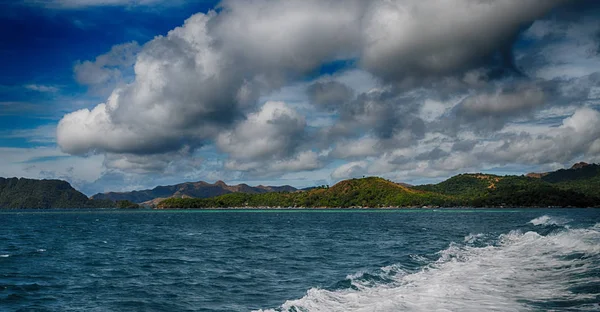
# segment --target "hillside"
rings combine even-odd
[[[547,173],[541,178],[529,176],[501,176],[485,174],[462,174],[451,178],[438,184],[417,186],[416,189],[452,196],[467,206],[487,207],[485,206],[537,207],[558,206],[565,207],[569,206],[582,207],[597,206],[600,202],[599,197],[578,187],[564,187],[560,184],[545,181],[545,177],[551,177],[554,173]],[[596,184],[593,188],[597,189],[600,185]]]
[[[322,186],[301,190],[288,186],[276,187],[268,186],[228,185],[221,181],[212,184],[204,182],[186,183],[170,186],[161,186],[148,190],[120,193],[96,194],[92,200],[76,190],[67,182],[58,180],[38,180],[11,178],[0,178],[0,208],[120,208],[136,208],[138,203],[161,208],[217,208],[240,207],[309,207],[316,208],[341,207],[419,207],[423,206],[440,207],[468,206],[473,207],[600,207],[600,165],[579,163],[568,169],[518,176],[501,176],[481,173],[461,174],[436,184],[413,186],[374,177],[341,181],[332,187]]]
[[[201,181],[199,182],[190,182],[167,186],[158,186],[153,189],[128,192],[117,192],[101,193],[91,196],[92,199],[117,201],[122,200],[128,200],[135,203],[153,203],[157,200],[174,197],[179,198],[191,197],[192,198],[208,198],[233,193],[238,193],[257,194],[273,192],[292,192],[297,190],[290,186],[264,186],[260,185],[255,187],[250,186],[246,184],[232,185],[228,185],[222,181],[218,181],[213,184]]]
[[[596,164],[589,164],[584,162],[580,162],[567,169],[562,169],[552,172],[541,173],[539,179],[552,184],[558,188],[565,191],[573,191],[581,193],[587,196],[600,197],[600,165]]]
[[[208,208],[213,207],[217,208],[236,207],[339,207],[343,208],[350,207],[400,207],[430,205],[450,205],[454,203],[450,197],[429,192],[417,190],[377,177],[368,177],[370,178],[344,180],[329,188],[325,187],[317,188],[302,192],[292,192],[257,194],[245,194],[239,193],[225,195],[207,199],[175,198],[168,199],[159,203],[158,208]]]
[[[41,209],[54,208],[108,208],[115,207],[115,203],[110,201],[91,200],[85,195],[74,189],[69,183],[59,180],[37,180],[20,178],[0,178],[0,208],[12,208],[16,209],[33,208]]]
[[[171,198],[158,203],[158,208],[216,208],[239,207],[407,207],[436,206],[509,207],[600,207],[600,183],[588,184],[600,175],[588,172],[597,165],[589,165],[545,174],[541,179],[528,176],[502,176],[478,173],[457,175],[437,184],[414,186],[409,186],[374,177],[341,181],[330,188],[322,187],[291,193],[245,194],[229,194],[206,199],[184,198]]]

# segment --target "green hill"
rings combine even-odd
[[[415,186],[411,187],[375,177],[341,181],[330,188],[322,187],[289,193],[247,194],[229,194],[206,199],[188,198],[170,198],[159,203],[157,208],[217,208],[240,207],[338,207],[342,208],[353,207],[410,207],[433,206],[452,207],[459,206],[482,207],[547,207],[551,206],[570,207],[600,207],[600,197],[591,192],[585,192],[580,186],[574,186],[575,180],[563,179],[558,183],[551,183],[539,178],[523,176],[502,176],[476,173],[478,174],[460,174],[438,184]],[[591,189],[595,190],[600,186],[596,184]]]
[[[541,180],[554,184],[557,187],[562,190],[569,191],[575,191],[589,196],[600,197],[600,165],[594,164],[579,163],[568,169],[563,169],[548,173],[541,177]]]
[[[583,207],[598,206],[600,202],[599,197],[578,187],[565,187],[560,184],[547,182],[543,179],[524,176],[502,176],[483,174],[462,174],[435,185],[426,185],[414,187],[418,189],[452,196],[461,201],[463,205],[479,207],[496,207],[500,206],[521,207],[540,207],[557,206],[566,207],[570,206]],[[567,179],[560,183],[567,183]],[[596,190],[600,185],[596,184]]]
[[[170,188],[167,193],[174,197],[164,200],[156,199],[158,208],[292,207],[329,208],[368,207],[372,208],[389,207],[407,207],[436,206],[447,207],[465,206],[476,207],[546,207],[550,206],[571,207],[600,207],[600,165],[579,163],[570,168],[544,173],[531,173],[526,176],[502,176],[479,173],[457,175],[437,184],[412,186],[374,177],[341,181],[332,187],[322,186],[300,190],[290,187],[251,187],[244,184],[233,186],[229,186],[222,182],[211,184],[203,182],[179,184],[173,187],[176,192],[173,196]],[[117,198],[113,200],[90,199],[73,188],[66,181],[54,180],[8,179],[0,178],[0,208],[93,208],[100,207],[137,208],[137,204],[131,201]]]
[[[114,207],[115,203],[111,201],[105,201],[91,200],[85,195],[74,189],[69,183],[59,180],[37,180],[20,178],[0,178],[0,208],[12,208],[16,209],[35,208],[39,209],[54,208],[107,208]]]
[[[161,208],[200,208],[257,207],[338,207],[342,208],[353,207],[400,207],[430,205],[450,205],[454,203],[453,199],[444,195],[414,189],[376,177],[346,180],[338,183],[330,188],[324,187],[317,188],[306,191],[258,194],[229,194],[208,199],[178,198],[172,198],[161,202],[157,207]]]
[[[484,174],[461,174],[437,184],[415,186],[412,188],[419,190],[433,192],[456,197],[464,200],[484,196],[489,193],[489,191],[495,188],[495,186],[503,177],[494,175]]]

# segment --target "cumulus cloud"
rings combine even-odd
[[[428,141],[423,141],[415,148],[401,148],[388,150],[377,157],[361,164],[362,172],[385,175],[394,174],[404,178],[425,177],[443,177],[467,170],[475,170],[515,164],[534,166],[548,164],[567,163],[576,159],[585,159],[589,161],[598,161],[600,157],[600,111],[588,108],[579,108],[571,115],[564,118],[557,127],[543,127],[541,133],[518,131],[506,131],[485,137],[476,137],[476,140],[447,137],[440,135]],[[342,166],[340,172],[345,172],[349,167]]]
[[[108,168],[130,173],[142,174],[160,172],[163,174],[181,174],[192,171],[201,166],[202,160],[194,155],[189,148],[185,147],[180,150],[166,153],[147,155],[125,154],[107,154],[104,159],[104,166]]]
[[[109,52],[96,57],[94,61],[78,61],[74,67],[74,73],[76,81],[80,84],[96,89],[114,88],[119,83],[123,82],[124,76],[122,72],[132,67],[135,62],[136,56],[140,49],[140,47],[137,42],[131,42],[113,46]]]
[[[220,149],[236,159],[257,160],[267,159],[274,160],[284,158],[293,155],[303,138],[306,122],[304,118],[283,102],[266,102],[258,112],[250,114],[246,120],[240,123],[231,131],[227,131],[218,135],[216,144]]]
[[[319,169],[339,159],[354,161],[340,166],[330,176],[336,179],[372,173],[387,173],[398,170],[431,176],[477,164],[503,164],[510,160],[525,163],[543,163],[520,148],[537,146],[551,155],[546,145],[567,135],[588,136],[596,130],[575,130],[567,121],[545,137],[505,131],[508,124],[534,119],[541,110],[559,107],[559,101],[572,103],[588,96],[589,91],[571,81],[534,79],[518,74],[508,77],[502,73],[519,71],[513,62],[524,60],[522,55],[512,56],[514,39],[535,20],[565,1],[559,0],[454,1],[382,0],[326,0],[254,1],[224,0],[217,11],[194,14],[180,27],[141,46],[134,43],[120,45],[95,60],[77,63],[74,74],[80,83],[88,86],[116,84],[123,81],[123,71],[133,67],[133,79],[127,83],[119,83],[104,103],[65,115],[57,127],[57,141],[63,151],[72,154],[106,153],[105,167],[138,173],[168,170],[195,157],[194,151],[203,146],[213,146],[221,153],[223,170],[245,174],[266,175]],[[313,78],[325,65],[341,61],[357,66],[343,78],[334,74]],[[269,101],[269,97],[291,85],[302,85],[298,101]],[[545,40],[557,32],[550,25],[534,23],[527,33],[531,40]],[[592,153],[600,144],[561,145],[573,149],[569,157]],[[588,86],[597,81],[590,74]],[[184,165],[199,165],[192,161]]]
[[[365,39],[362,61],[365,67],[383,77],[395,80],[404,78],[408,75],[427,76],[449,75],[482,65],[490,61],[496,55],[500,55],[502,65],[512,67],[511,44],[520,29],[537,18],[542,16],[555,6],[566,1],[554,0],[547,1],[531,0],[489,1],[470,0],[450,1],[436,0],[434,1],[377,1],[368,11],[363,30]]]
[[[492,144],[486,145],[481,152],[485,158],[497,163],[507,163],[514,162],[534,164],[539,164],[553,162],[565,162],[578,157],[593,159],[599,156],[595,148],[600,139],[600,112],[589,108],[579,108],[572,116],[565,118],[560,126],[549,130],[545,135],[531,135],[524,133],[510,135]]]

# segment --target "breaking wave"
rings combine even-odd
[[[424,265],[417,271],[409,272],[402,270],[401,266],[388,266],[372,272],[362,272],[347,276],[346,283],[338,283],[340,287],[330,290],[315,288],[309,289],[303,298],[287,301],[277,309],[259,311],[478,311],[515,311],[550,310],[560,307],[565,310],[588,311],[600,311],[600,229],[597,225],[589,228],[573,229],[566,228],[544,235],[531,231],[527,232],[515,231],[500,235],[490,245],[477,247],[468,244],[486,235],[469,235],[463,244],[452,244],[446,249],[439,252],[439,259]],[[544,215],[529,222],[535,225],[554,225],[562,221]]]
[[[544,215],[542,216],[534,219],[528,222],[532,224],[536,226],[559,225],[564,225],[570,222],[571,220],[565,218],[548,216],[549,215]]]

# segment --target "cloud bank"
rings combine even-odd
[[[539,22],[542,18],[569,0],[517,0],[495,1],[467,0],[382,0],[370,1],[348,0],[254,0],[250,1],[224,0],[217,10],[193,15],[181,26],[141,46],[131,43],[117,46],[106,55],[75,65],[76,79],[83,85],[107,85],[119,79],[121,70],[133,66],[134,78],[130,83],[117,85],[104,103],[64,115],[57,128],[57,142],[64,152],[75,155],[107,154],[107,167],[125,170],[160,171],[173,165],[164,164],[165,155],[193,155],[195,151],[210,145],[226,158],[221,169],[253,175],[267,175],[320,169],[338,160],[346,160],[344,164],[331,170],[333,179],[365,174],[395,174],[399,178],[440,175],[457,170],[516,163],[540,164],[570,161],[578,157],[597,158],[600,146],[597,127],[580,125],[593,123],[599,114],[589,103],[590,94],[573,91],[575,78],[593,85],[596,80],[588,73],[560,81],[543,74],[532,76],[529,72],[551,72],[554,61],[527,62],[524,69],[521,62],[538,54],[536,60],[551,57],[527,48],[516,50],[515,43],[525,37],[541,46],[553,48],[558,42],[548,42],[553,22]],[[336,73],[323,73],[324,68],[340,62],[352,65],[352,69],[375,78],[377,87],[365,92],[335,79]],[[306,84],[298,102],[269,101],[269,96],[288,86]],[[535,124],[523,131],[517,123],[546,120],[553,111],[575,104],[558,117],[550,131],[541,131]],[[577,33],[562,32],[564,45]],[[590,31],[587,40],[598,44],[596,33]],[[150,164],[140,169],[133,164]]]

